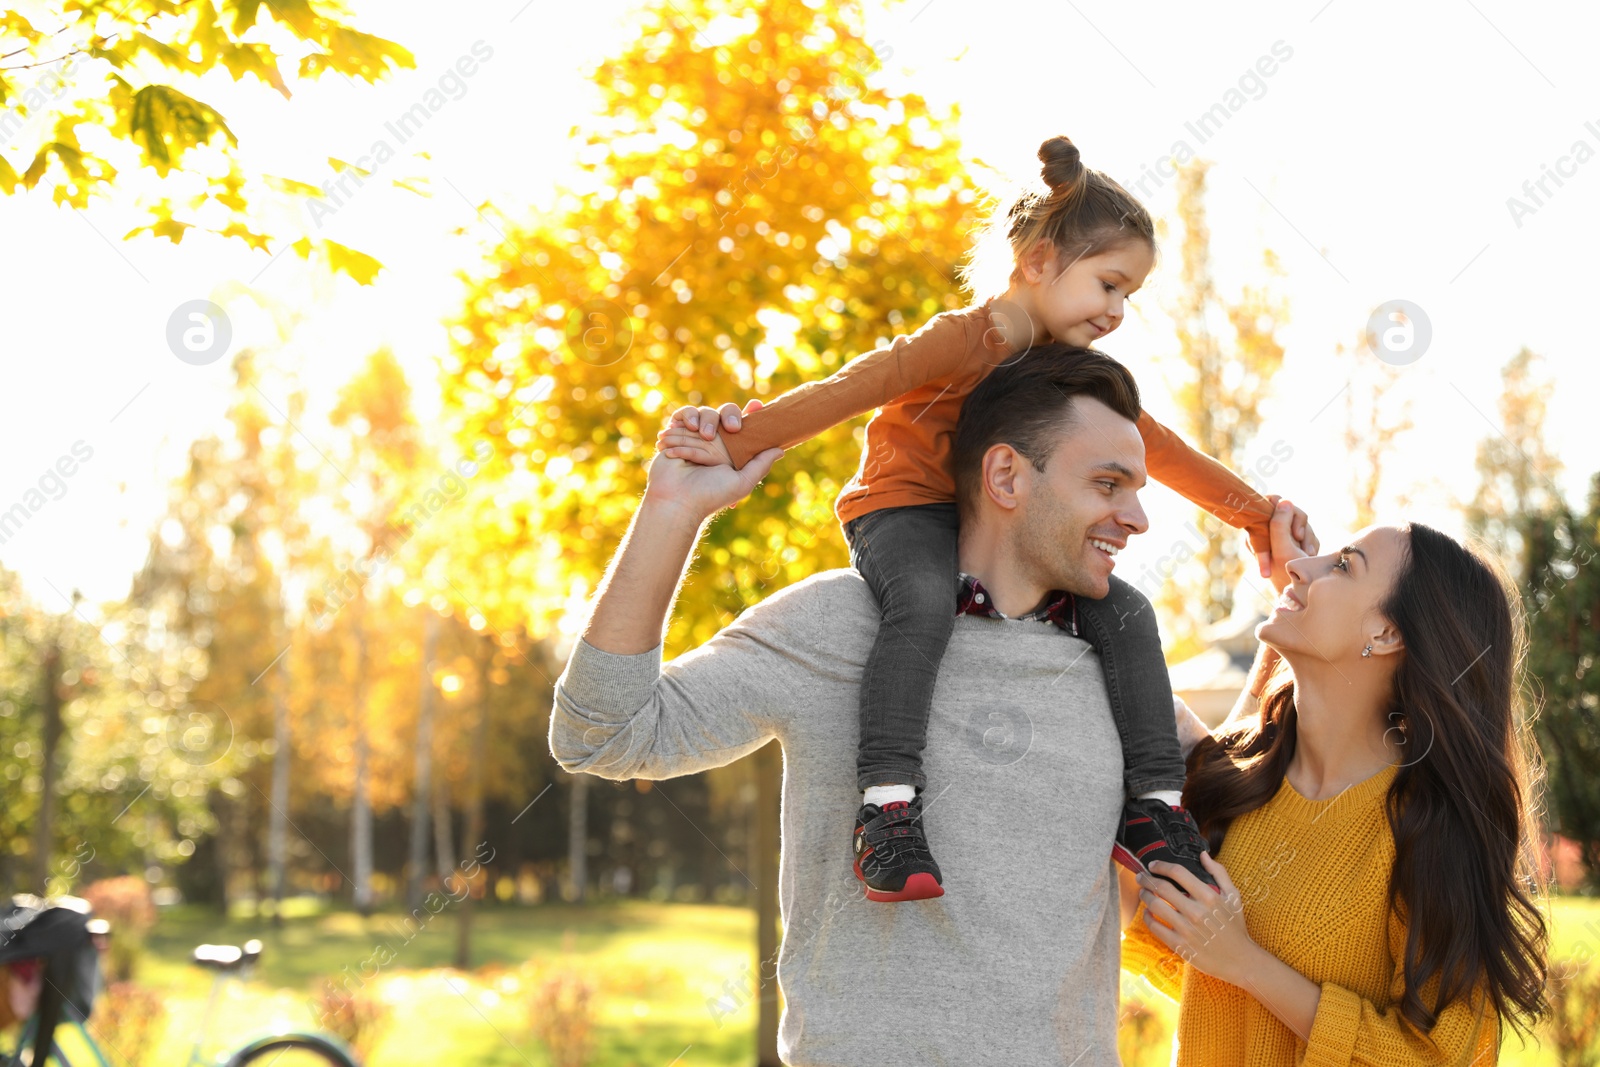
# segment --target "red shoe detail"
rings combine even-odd
[[[918,872],[909,876],[902,890],[898,892],[884,892],[869,888],[865,890],[868,900],[884,902],[893,902],[936,898],[945,895],[943,888],[930,872]]]
[[[1114,843],[1112,851],[1112,857],[1114,861],[1135,874],[1143,874],[1148,872],[1144,864],[1131,852],[1120,843]]]

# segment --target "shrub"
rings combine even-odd
[[[388,1007],[364,988],[349,991],[333,978],[324,978],[315,987],[311,1006],[320,1026],[346,1043],[360,1062],[366,1062],[390,1020]]]
[[[156,921],[156,911],[148,883],[141,877],[130,875],[100,880],[92,883],[83,890],[82,895],[91,905],[96,916],[108,920],[111,926],[109,949],[105,960],[108,982],[128,982],[134,977],[147,934]]]
[[[1579,958],[1559,958],[1551,960],[1547,990],[1552,1005],[1548,1025],[1560,1067],[1597,1067],[1600,1063],[1600,976],[1600,968]]]
[[[535,1033],[548,1049],[553,1067],[583,1067],[592,1051],[595,1016],[594,985],[576,970],[569,967],[541,977],[534,985],[534,991],[529,1007],[530,1022]]]
[[[95,998],[89,1022],[90,1031],[96,1042],[104,1047],[111,1061],[125,1067],[139,1067],[160,1037],[166,1018],[165,1000],[156,990],[128,981],[114,981]]]

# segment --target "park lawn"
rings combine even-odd
[[[390,1006],[391,1020],[371,1059],[375,1067],[408,1067],[454,1059],[505,1067],[546,1067],[550,1059],[530,1029],[528,960],[545,969],[573,968],[595,982],[598,1011],[594,1067],[744,1065],[754,1058],[755,1001],[745,993],[754,959],[755,914],[744,907],[626,901],[592,905],[482,906],[474,917],[476,971],[466,974],[449,968],[456,936],[455,916],[447,909],[407,938],[397,911],[364,918],[344,910],[289,919],[280,930],[254,919],[219,920],[213,913],[187,908],[166,910],[152,935],[138,980],[163,991],[170,1016],[166,1036],[148,1064],[184,1062],[209,989],[209,976],[186,962],[191,948],[202,941],[237,943],[259,936],[267,948],[249,983],[232,983],[219,1005],[211,1048],[233,1044],[268,1023],[315,1026],[306,995],[320,976],[357,973],[385,937],[398,954],[368,985]],[[1553,955],[1600,954],[1600,899],[1562,897],[1553,904]],[[1165,1064],[1177,1006],[1158,996],[1149,1005],[1161,1022],[1161,1040],[1131,1067]],[[1548,1043],[1523,1049],[1510,1036],[1500,1054],[1503,1067],[1552,1067],[1557,1063]]]
[[[256,936],[264,942],[263,958],[249,982],[229,982],[217,1009],[210,1048],[231,1047],[268,1023],[316,1028],[308,993],[321,976],[359,976],[378,943],[386,940],[396,955],[365,987],[390,1006],[390,1021],[370,1059],[378,1067],[407,1067],[451,1060],[514,1067],[543,1067],[551,1061],[530,1028],[529,1010],[533,989],[523,965],[532,961],[545,970],[573,969],[595,983],[596,1029],[594,1065],[744,1064],[754,1043],[755,1007],[753,1000],[723,1014],[720,1027],[709,1004],[744,986],[754,960],[755,916],[749,909],[722,906],[633,902],[594,905],[482,906],[474,913],[474,972],[451,969],[457,926],[452,906],[408,936],[400,912],[379,912],[365,919],[347,910],[289,920],[278,930],[264,920],[221,920],[212,912],[181,908],[162,912],[137,980],[163,991],[169,1014],[168,1032],[149,1064],[184,1062],[210,988],[210,975],[188,963],[188,954],[200,942],[237,944]]]

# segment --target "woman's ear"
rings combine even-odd
[[[1396,627],[1392,623],[1382,622],[1380,626],[1373,631],[1369,631],[1366,641],[1372,646],[1372,655],[1391,655],[1400,653],[1405,651],[1404,642]]]

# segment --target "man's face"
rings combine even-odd
[[[1135,424],[1095,399],[1080,396],[1072,398],[1073,425],[1063,433],[1042,472],[1034,469],[1024,458],[1019,484],[1019,507],[1013,547],[1019,562],[1047,586],[1098,599],[1107,596],[1115,555],[1132,535],[1144,532],[1149,524],[1136,494],[1146,483],[1144,444]]]

